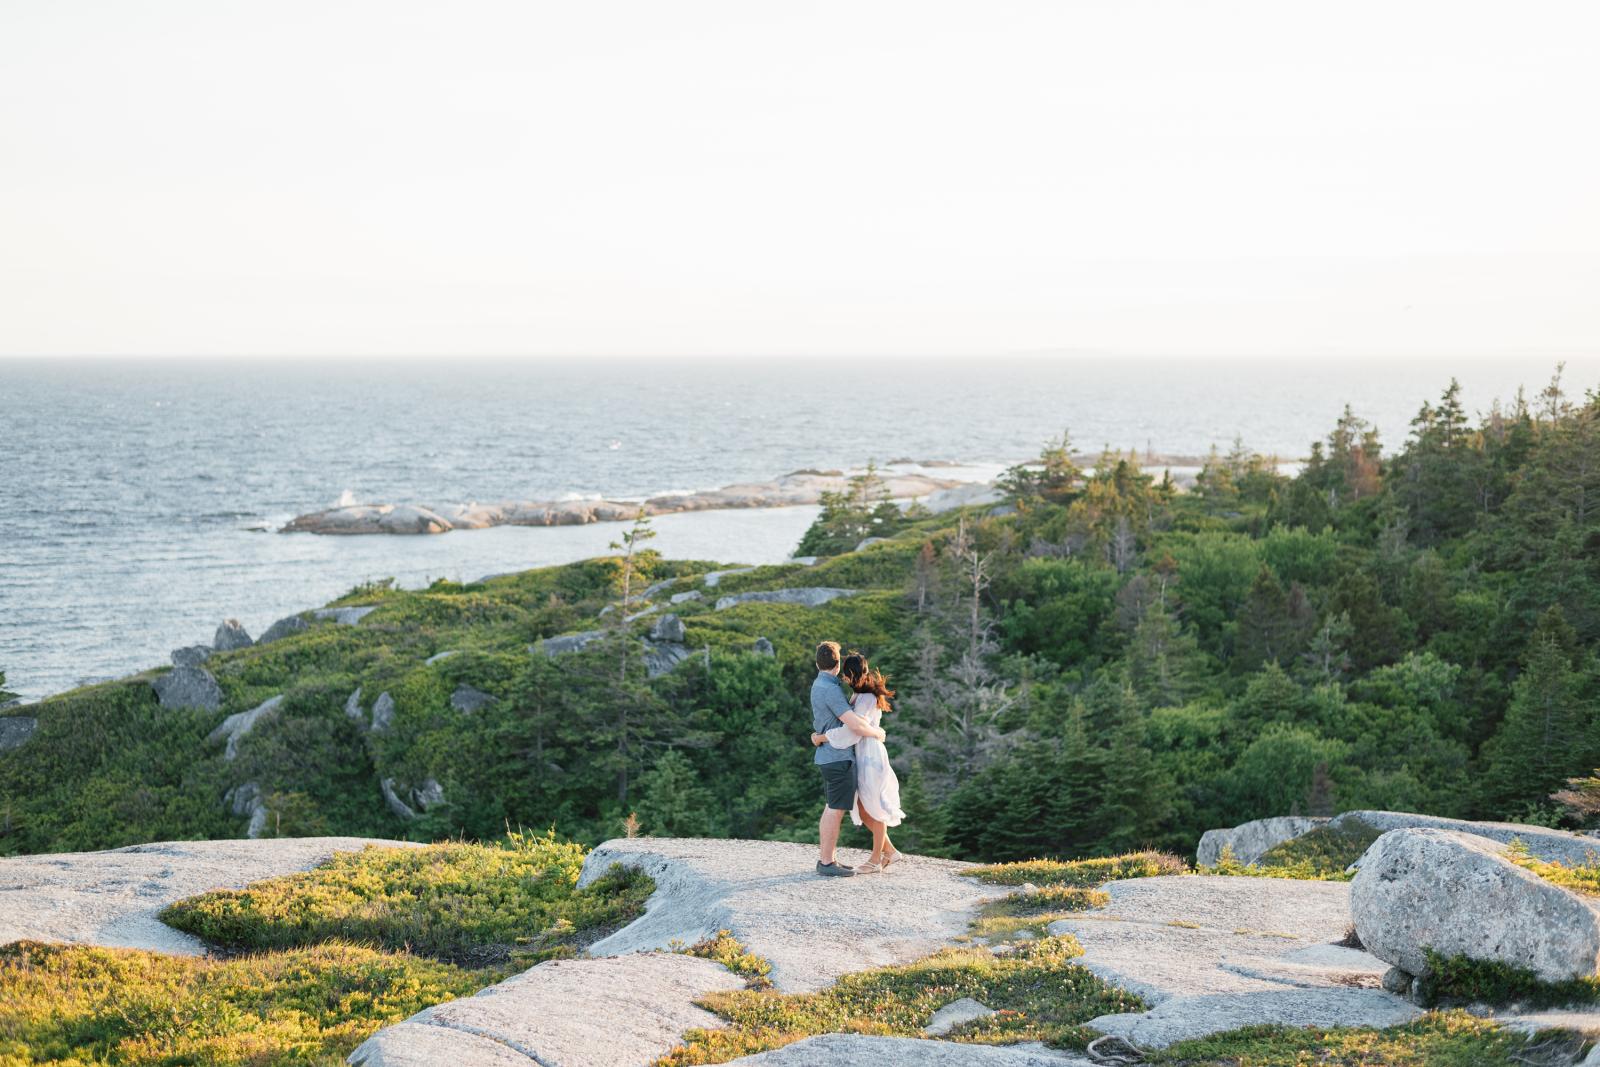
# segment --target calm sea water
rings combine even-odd
[[[392,575],[407,586],[585,558],[603,552],[616,527],[461,531],[430,538],[326,538],[268,533],[297,513],[333,505],[345,490],[363,502],[543,499],[572,494],[629,497],[764,479],[801,467],[841,467],[902,457],[999,464],[1033,455],[1042,439],[1069,427],[1077,443],[1195,454],[1240,435],[1257,450],[1298,457],[1349,402],[1396,446],[1417,408],[1456,375],[1474,409],[1549,380],[1548,361],[1264,360],[682,361],[440,361],[0,361],[0,664],[13,688],[32,698],[161,663],[174,646],[207,641],[219,620],[237,616],[254,634],[287,613],[322,603],[364,580]],[[656,521],[659,548],[672,556],[763,563],[789,556],[814,508],[667,516]],[[1568,380],[1577,393],[1600,382],[1600,363],[1569,365]]]

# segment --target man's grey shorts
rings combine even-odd
[[[851,810],[855,806],[856,784],[853,761],[846,760],[818,765],[823,781],[823,789],[827,808],[845,811]]]

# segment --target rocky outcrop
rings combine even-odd
[[[370,731],[374,733],[387,733],[392,727],[393,721],[396,710],[395,702],[389,693],[385,691],[374,701],[371,711]]]
[[[1498,961],[1529,970],[1548,982],[1595,975],[1600,968],[1600,911],[1593,902],[1543,879],[1507,859],[1506,846],[1482,837],[1434,828],[1404,828],[1385,833],[1368,850],[1351,886],[1352,911],[1358,936],[1369,951],[1411,975],[1427,974],[1426,948],[1448,956]]]
[[[666,614],[656,621],[649,632],[648,639],[653,642],[683,644],[686,640],[687,634],[685,626],[681,619],[675,614]]]
[[[461,654],[460,650],[444,650],[429,657],[424,661],[425,665],[434,665],[447,659],[452,658]]]
[[[712,961],[675,953],[652,953],[597,959],[549,961],[471,996],[430,1007],[402,1023],[379,1031],[352,1054],[348,1062],[359,1067],[431,1067],[443,1063],[467,1067],[647,1064],[674,1048],[688,1029],[721,1027],[722,1021],[693,1002],[712,992],[742,988],[743,981]]]
[[[239,742],[265,717],[274,713],[284,699],[281,694],[265,701],[253,709],[228,716],[207,736],[208,743],[226,742],[224,760],[233,761],[237,756]]]
[[[699,590],[691,590],[674,594],[669,597],[669,603],[673,605],[699,600],[703,598],[703,593]]]
[[[174,649],[169,655],[174,666],[185,667],[199,667],[208,660],[213,653],[213,649],[203,645],[197,645]]]
[[[19,748],[27,742],[37,730],[38,724],[37,718],[29,716],[2,716],[0,720],[0,753]]]
[[[935,1012],[924,1028],[924,1032],[931,1036],[944,1036],[959,1026],[994,1015],[996,1012],[983,1004],[971,998],[960,998],[942,1007]]]
[[[964,483],[931,494],[921,502],[923,508],[934,514],[939,514],[962,507],[994,504],[1003,500],[1003,495],[996,486],[972,483]]]
[[[1098,1061],[1029,1043],[1010,1045],[984,1045],[933,1040],[848,1034],[825,1034],[795,1042],[777,1049],[728,1061],[728,1067],[927,1067],[1100,1067],[1115,1060]]]
[[[347,699],[342,709],[347,718],[366,726],[366,716],[361,704],[362,687],[357,687]]]
[[[1111,899],[1106,906],[1050,923],[1050,933],[1075,935],[1085,952],[1078,962],[1105,979],[1140,995],[1153,1006],[1147,1012],[1100,1016],[1088,1025],[1143,1047],[1164,1047],[1173,1042],[1246,1025],[1278,1023],[1295,1026],[1391,1026],[1415,1017],[1419,1010],[1380,987],[1386,964],[1365,952],[1339,947],[1350,923],[1349,888],[1345,883],[1219,876],[1165,876],[1114,882],[1105,887]]]
[[[249,634],[236,619],[227,619],[218,627],[213,640],[213,648],[217,651],[226,652],[248,647],[254,643]]]
[[[1328,823],[1329,819],[1297,816],[1286,816],[1250,821],[1228,829],[1211,829],[1203,834],[1198,844],[1196,862],[1199,866],[1214,866],[1220,861],[1224,848],[1229,849],[1234,859],[1241,864],[1252,864],[1270,849]]]
[[[363,606],[355,606],[317,609],[312,612],[314,618],[320,621],[332,621],[341,625],[355,625],[369,614],[377,609],[378,605],[367,605]]]
[[[453,691],[450,701],[452,709],[465,714],[470,714],[495,703],[496,699],[493,695],[465,684],[461,684]]]
[[[380,504],[339,507],[296,517],[279,532],[307,532],[328,535],[395,534],[438,534],[447,532],[453,528],[452,522],[430,508],[414,505],[384,505]]]
[[[263,836],[268,823],[269,815],[264,796],[257,782],[247,782],[229,789],[224,798],[224,803],[235,816],[248,817],[246,837],[250,839],[257,839]]]
[[[842,472],[801,471],[785,475],[770,482],[732,485],[719,490],[656,496],[642,502],[591,499],[423,505],[363,504],[343,506],[298,516],[280,530],[285,533],[302,532],[330,535],[397,534],[438,534],[454,529],[477,529],[502,525],[533,526],[585,525],[596,522],[631,521],[642,512],[648,516],[707,510],[816,505],[823,493],[844,491],[848,477]],[[895,499],[923,497],[964,483],[917,473],[885,473],[884,488]]]
[[[581,650],[589,644],[602,638],[607,634],[605,630],[595,630],[573,634],[563,635],[544,638],[533,647],[545,655],[551,657]]]
[[[771,657],[775,657],[776,654],[775,649],[770,641],[765,636],[756,638],[752,646],[752,651],[759,655]]]
[[[304,631],[309,630],[309,624],[302,618],[297,615],[292,615],[274,622],[256,641],[256,645],[264,645]]]
[[[380,782],[380,789],[387,806],[393,814],[402,819],[408,820],[415,819],[418,813],[400,795],[400,791],[396,786],[396,780],[391,777],[385,777]]]
[[[369,844],[393,847],[416,847],[404,842],[343,837],[249,841],[156,842],[108,851],[0,858],[0,945],[22,939],[133,948],[190,955],[202,955],[206,948],[198,939],[162,924],[155,916],[167,904],[217,888],[241,888],[251,882],[306,870],[327,861],[337,851],[357,851]]]
[[[219,711],[223,700],[221,688],[209,672],[200,667],[180,666],[152,680],[151,684],[162,708],[197,708],[209,711]]]
[[[1600,853],[1600,838],[1537,826],[1508,823],[1460,820],[1411,813],[1369,810],[1357,810],[1339,814],[1328,824],[1334,829],[1357,828],[1350,825],[1354,821],[1381,832],[1406,828],[1428,828],[1464,833],[1503,843],[1519,840],[1536,858],[1576,866],[1593,861],[1593,856]]]
[[[707,572],[703,577],[703,585],[708,588],[715,588],[719,586],[721,580],[727,577],[751,573],[757,568],[753,567],[740,567]]]
[[[579,885],[587,885],[617,864],[642,869],[657,882],[644,917],[589,948],[592,955],[610,955],[667,948],[675,941],[692,944],[725,929],[772,963],[771,981],[784,991],[815,991],[848,972],[919,959],[966,932],[967,919],[981,902],[1008,892],[959,875],[969,864],[920,857],[884,876],[841,879],[827,883],[825,908],[799,904],[823,899],[815,871],[816,846],[782,842],[636,838],[611,840],[597,847],[586,859]],[[841,849],[841,863],[859,862],[866,853]]]
[[[857,595],[857,590],[823,587],[800,587],[773,590],[746,592],[720,597],[715,604],[715,610],[722,611],[740,604],[756,602],[763,603],[792,604],[809,607],[815,607],[837,598]]]

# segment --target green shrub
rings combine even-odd
[[[1420,980],[1426,1003],[1485,1003],[1495,1005],[1515,1004],[1528,1008],[1544,1008],[1600,1004],[1600,978],[1585,977],[1559,982],[1541,980],[1533,971],[1502,962],[1458,956],[1446,957],[1430,949],[1425,949],[1428,971],[1425,979]]]
[[[1041,859],[998,864],[966,869],[962,873],[990,884],[1019,885],[1030,882],[1039,886],[1065,886],[1096,887],[1113,880],[1190,873],[1187,865],[1178,857],[1164,853],[1145,851],[1118,856],[1064,861]]]
[[[119,1065],[149,1067],[183,1064],[253,1067],[314,1063],[335,1064],[378,1028],[399,1021],[432,1004],[468,995],[500,976],[492,972],[469,972],[442,962],[347,945],[331,945],[225,960],[168,955],[146,951],[18,942],[0,947],[0,1064]]]
[[[1493,1021],[1458,1012],[1429,1012],[1412,1023],[1387,1029],[1256,1026],[1177,1043],[1147,1055],[1147,1062],[1186,1065],[1232,1065],[1236,1067],[1406,1067],[1519,1067],[1534,1063],[1572,1063],[1575,1049],[1567,1048],[1565,1058],[1542,1059],[1528,1055],[1545,1044],[1504,1029]]]
[[[447,843],[412,849],[369,846],[358,853],[340,853],[314,870],[259,882],[243,890],[219,890],[172,904],[160,914],[164,922],[224,948],[239,951],[308,946],[335,939],[413,951],[449,961],[482,965],[510,960],[522,964],[569,951],[597,931],[615,928],[639,914],[654,885],[642,873],[617,868],[581,891],[575,888],[585,852],[581,846],[557,841],[553,836],[512,835],[505,846]]]

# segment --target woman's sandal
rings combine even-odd
[[[857,864],[854,868],[856,874],[864,874],[881,873],[883,867],[879,864],[868,861]]]
[[[900,862],[904,859],[904,855],[898,850],[894,850],[884,858],[881,865],[881,869],[886,869],[890,866]]]

